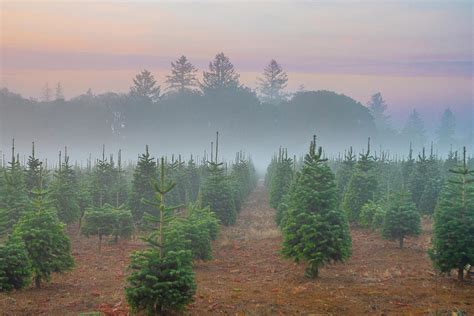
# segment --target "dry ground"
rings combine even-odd
[[[431,236],[431,224],[424,220],[423,233],[419,238],[406,240],[406,249],[397,249],[397,243],[382,240],[378,234],[359,229],[352,229],[353,247],[353,256],[347,263],[334,265],[321,269],[319,279],[312,281],[304,278],[304,266],[295,264],[279,256],[281,236],[273,221],[274,211],[268,207],[266,192],[261,184],[250,196],[241,213],[235,226],[223,228],[219,238],[214,245],[214,260],[207,262],[198,262],[195,266],[198,288],[194,303],[187,309],[186,314],[195,315],[227,314],[232,315],[337,315],[344,314],[363,315],[410,315],[427,314],[446,315],[453,311],[465,311],[467,315],[474,314],[474,284],[459,285],[454,277],[438,276],[433,269],[426,253]],[[96,240],[77,236],[77,231],[70,232],[77,267],[71,272],[54,276],[52,282],[41,289],[30,288],[7,295],[0,293],[0,312],[5,315],[76,315],[82,312],[101,311],[109,315],[125,315],[127,311],[123,290],[129,253],[141,247],[140,243],[127,241],[114,245],[103,246],[102,254],[97,254]]]

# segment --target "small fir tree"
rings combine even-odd
[[[157,165],[155,159],[150,154],[147,145],[146,147],[145,153],[139,156],[137,164],[134,171],[132,182],[132,188],[130,196],[129,205],[135,222],[140,224],[144,214],[153,212],[153,209],[142,201],[145,200],[151,200],[154,196],[155,192],[150,184],[157,179]]]
[[[212,161],[208,162],[208,174],[202,186],[200,194],[200,207],[209,207],[224,225],[231,225],[235,223],[236,217],[236,211],[233,192],[227,177],[222,163],[218,163],[218,133],[217,135],[215,161]]]
[[[345,152],[344,159],[341,164],[336,173],[336,184],[338,189],[338,193],[339,199],[342,203],[346,189],[354,171],[357,160],[356,161],[356,156],[353,152],[352,146]]]
[[[374,158],[370,152],[370,138],[369,140],[367,150],[365,154],[361,154],[347,188],[344,197],[342,207],[350,221],[357,222],[359,218],[359,216],[362,206],[370,200],[373,199],[377,189],[377,179],[374,171],[375,165]]]
[[[35,155],[35,144],[33,141],[32,146],[32,154],[28,157],[26,173],[25,181],[26,183],[26,188],[29,194],[29,197],[32,198],[33,196],[32,190],[39,188],[40,176],[40,170],[42,166],[41,162]]]
[[[456,168],[450,170],[451,177],[445,186],[439,200],[435,213],[433,246],[429,253],[435,267],[441,272],[448,273],[453,269],[458,269],[458,279],[463,281],[463,270],[468,264],[473,265],[474,261],[474,170],[470,170],[467,164],[466,149],[464,146],[462,165]]]
[[[21,239],[24,243],[31,261],[33,270],[33,275],[36,287],[40,287],[42,282],[50,280],[52,272],[63,272],[72,269],[74,262],[71,252],[70,242],[64,230],[64,226],[57,217],[57,213],[52,204],[46,197],[47,192],[43,191],[41,188],[35,191],[36,196],[32,203],[32,211],[25,213],[13,229],[13,237]]]
[[[10,232],[15,224],[28,208],[29,200],[26,189],[24,177],[24,173],[19,162],[19,156],[15,154],[15,144],[13,139],[12,146],[12,153],[11,160],[8,164],[3,173],[4,180],[4,184],[2,188],[0,188],[0,236],[4,235]]]
[[[132,272],[128,279],[128,285],[125,290],[127,300],[133,311],[145,311],[150,315],[161,314],[171,310],[180,310],[193,299],[196,287],[192,267],[192,253],[186,250],[169,251],[165,243],[164,234],[170,221],[173,217],[174,211],[177,207],[167,207],[165,203],[165,196],[174,188],[175,184],[166,180],[165,175],[165,163],[162,157],[161,162],[160,184],[153,182],[153,187],[155,192],[153,200],[147,200],[148,204],[156,208],[157,212],[148,213],[145,218],[154,229],[145,240],[150,248],[146,250],[133,253],[130,268]]]
[[[78,201],[78,187],[76,175],[69,162],[69,158],[66,151],[65,154],[64,161],[60,160],[59,167],[54,174],[54,179],[51,185],[50,191],[51,193],[50,197],[58,214],[58,218],[64,223],[69,224],[77,221],[80,217],[81,213]]]
[[[275,173],[269,185],[269,203],[272,208],[277,209],[283,198],[286,193],[287,193],[293,177],[293,162],[291,158],[288,158],[287,152],[285,149],[284,151],[280,151],[278,161],[275,169]]]
[[[116,242],[118,241],[118,237],[124,238],[128,238],[131,236],[133,229],[133,223],[131,213],[130,211],[124,209],[124,207],[115,208],[109,204],[105,204],[103,207],[90,209],[85,212],[81,233],[87,236],[98,236],[98,251],[101,252],[102,240],[104,236],[114,236]]]
[[[300,174],[292,185],[291,199],[288,203],[288,208],[283,229],[283,254],[294,259],[296,262],[303,261],[307,264],[306,275],[311,278],[317,277],[320,267],[331,262],[344,261],[351,255],[351,239],[346,218],[339,209],[337,201],[337,189],[335,183],[334,175],[322,157],[322,151],[321,146],[316,152],[316,141],[314,136],[309,152],[305,157],[304,164]]]
[[[385,214],[384,222],[382,228],[382,236],[387,239],[392,240],[398,240],[400,248],[403,248],[405,236],[417,236],[421,233],[420,219],[420,215],[411,199],[410,193],[404,189],[393,196],[389,204],[389,206]]]

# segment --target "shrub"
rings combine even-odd
[[[31,281],[32,271],[31,263],[23,241],[17,238],[10,237],[4,245],[0,245],[0,292],[10,291],[14,289],[20,289],[30,284]]]

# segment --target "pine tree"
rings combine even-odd
[[[412,144],[410,143],[409,153],[407,159],[403,161],[401,165],[402,181],[404,187],[409,187],[409,184],[412,178],[412,175],[414,171],[415,167],[415,160],[413,157],[413,153]]]
[[[342,161],[341,165],[338,169],[336,173],[336,184],[338,189],[338,193],[339,199],[342,203],[345,193],[347,187],[349,183],[355,168],[356,162],[356,157],[353,153],[352,145],[349,150],[345,152],[344,161]]]
[[[424,188],[419,201],[419,211],[423,214],[432,215],[434,212],[437,200],[442,187],[443,182],[441,176],[441,172],[439,164],[437,159],[433,152],[433,146],[431,146],[431,151],[430,156],[427,161],[426,173],[423,177],[426,179]]]
[[[116,166],[114,177],[116,179],[115,184],[112,189],[115,196],[115,207],[119,207],[127,202],[128,198],[128,184],[125,175],[125,171],[123,170],[121,154],[121,150],[119,150],[118,155],[117,168]]]
[[[453,269],[458,269],[458,279],[463,281],[463,269],[468,264],[472,265],[474,262],[474,170],[470,170],[467,164],[466,149],[464,146],[462,165],[454,169],[450,170],[451,177],[445,186],[439,200],[435,213],[433,246],[430,251],[430,255],[434,265],[441,272],[448,273]]]
[[[5,183],[0,193],[0,236],[4,235],[9,232],[10,232],[13,226],[26,211],[28,209],[29,201],[25,185],[24,174],[19,162],[19,156],[15,154],[15,144],[13,139],[12,146],[12,155],[11,160],[3,173]]]
[[[117,201],[116,188],[119,183],[118,180],[118,173],[115,167],[114,161],[112,156],[110,156],[110,159],[105,158],[105,147],[104,145],[102,155],[102,159],[97,160],[97,164],[94,169],[93,175],[92,190],[91,189],[93,200],[94,206],[101,207],[105,204],[115,205]]]
[[[157,179],[157,168],[155,158],[152,158],[148,150],[148,146],[146,146],[145,153],[139,156],[137,164],[134,171],[132,183],[132,188],[129,201],[130,205],[129,206],[132,211],[133,218],[136,223],[141,223],[142,221],[143,214],[152,212],[152,210],[149,206],[142,202],[144,200],[151,200],[154,196],[154,192],[151,183]]]
[[[145,217],[150,226],[154,226],[154,229],[145,240],[150,249],[133,253],[129,268],[133,271],[128,279],[128,285],[125,289],[127,300],[133,311],[146,311],[149,315],[161,314],[171,310],[179,310],[192,301],[196,288],[192,266],[192,253],[187,250],[170,251],[165,242],[164,235],[168,225],[173,218],[175,207],[168,207],[165,203],[165,196],[174,188],[175,183],[168,181],[165,176],[165,162],[161,157],[160,171],[160,183],[153,181],[154,194],[152,200],[147,200],[147,204],[155,208],[155,212],[148,213]]]
[[[32,152],[30,156],[28,157],[26,173],[25,181],[26,185],[26,189],[29,194],[30,199],[31,198],[33,197],[32,190],[39,188],[40,180],[40,170],[42,166],[42,164],[40,160],[35,156],[35,145],[33,141],[32,146]]]
[[[420,215],[417,210],[415,204],[413,203],[409,192],[404,189],[393,196],[386,212],[382,229],[382,236],[387,239],[392,240],[398,240],[400,248],[403,248],[404,242],[404,238],[408,236],[418,236],[421,230],[420,221]]]
[[[374,198],[378,185],[374,170],[375,167],[374,158],[370,153],[370,138],[369,140],[366,154],[361,154],[350,180],[344,196],[342,207],[350,221],[358,222],[359,215],[363,205]]]
[[[418,210],[423,213],[432,214],[434,210],[434,205],[441,187],[441,180],[439,177],[439,171],[436,159],[433,153],[431,153],[430,157],[426,157],[425,148],[423,148],[421,154],[419,154],[408,184],[409,191],[411,192],[413,200]]]
[[[166,82],[169,90],[176,91],[180,93],[187,91],[192,91],[198,84],[196,76],[197,69],[191,64],[185,56],[181,56],[179,59],[174,62],[171,62],[171,75],[168,74]]]
[[[114,236],[116,242],[118,242],[118,237],[124,238],[128,238],[131,236],[133,229],[133,222],[131,213],[129,210],[125,210],[123,206],[116,208],[108,204],[106,204],[101,207],[92,208],[87,210],[84,215],[83,224],[81,228],[81,233],[88,237],[91,236],[98,236],[98,251],[101,252],[102,241],[104,236]]]
[[[187,200],[191,202],[196,202],[198,198],[199,190],[200,189],[201,177],[198,169],[195,162],[194,161],[192,155],[191,157],[187,164],[186,169],[186,176],[188,180],[187,193],[186,191]]]
[[[348,224],[343,213],[339,209],[337,201],[337,190],[333,173],[322,157],[322,150],[320,146],[317,152],[315,136],[309,152],[305,157],[304,164],[300,174],[293,183],[291,199],[288,203],[288,208],[283,229],[283,253],[287,256],[293,258],[296,262],[303,261],[307,263],[306,275],[311,278],[316,278],[320,267],[331,262],[344,261],[351,255],[351,238],[349,233]]]
[[[226,175],[222,163],[218,163],[218,133],[217,135],[215,161],[211,156],[211,162],[208,162],[208,174],[203,183],[200,193],[200,197],[199,199],[201,207],[210,207],[210,208],[224,225],[234,225],[236,218],[236,210],[232,188]]]
[[[32,264],[34,278],[36,287],[40,288],[42,281],[49,281],[52,273],[68,271],[73,267],[74,261],[71,255],[71,248],[69,239],[64,230],[64,226],[59,220],[57,216],[57,211],[51,206],[51,202],[47,200],[46,192],[40,188],[35,191],[36,197],[32,203],[32,211],[25,213],[14,227],[13,233],[13,237],[20,239],[24,242],[30,259]]]
[[[263,100],[269,103],[275,104],[276,103],[280,103],[284,98],[282,90],[286,88],[288,80],[288,77],[286,73],[278,63],[273,59],[272,59],[268,65],[264,68],[263,77],[261,78],[257,78],[258,84],[258,88],[263,97]]]
[[[291,158],[288,158],[287,151],[280,151],[278,161],[276,165],[275,173],[269,185],[269,203],[272,208],[277,209],[282,200],[284,196],[288,191],[288,190],[293,178],[293,162]]]
[[[218,53],[213,61],[209,63],[209,72],[203,72],[203,80],[201,84],[201,89],[205,92],[218,91],[223,89],[232,88],[236,88],[240,85],[239,80],[239,74],[237,74],[232,63],[230,61],[228,57],[223,54],[225,53]]]
[[[134,97],[143,98],[148,100],[154,102],[158,101],[160,97],[160,86],[156,84],[156,80],[155,80],[153,75],[149,71],[145,69],[141,73],[137,74],[133,81],[134,85],[130,87],[130,95]]]
[[[69,162],[69,158],[67,155],[67,151],[65,151],[64,161],[61,160],[61,152],[60,155],[59,166],[54,175],[54,179],[51,185],[50,191],[53,204],[58,213],[58,217],[63,223],[70,224],[74,222],[80,218],[81,213],[78,202],[78,187],[76,175]]]

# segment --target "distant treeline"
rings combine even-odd
[[[96,95],[90,90],[83,94],[68,100],[64,100],[61,84],[57,85],[55,94],[46,86],[42,101],[27,99],[4,88],[0,90],[0,146],[5,150],[14,136],[20,147],[29,145],[32,139],[42,143],[42,147],[56,150],[66,144],[75,146],[87,151],[96,151],[104,143],[136,153],[146,144],[152,144],[167,152],[183,152],[183,148],[189,148],[189,152],[201,150],[216,130],[220,131],[231,151],[244,148],[257,156],[266,154],[281,144],[290,144],[296,150],[304,149],[304,140],[310,135],[317,132],[329,152],[339,151],[350,145],[363,146],[367,137],[371,136],[375,143],[405,152],[410,142],[417,149],[429,144],[421,116],[414,109],[403,129],[398,131],[391,127],[389,119],[385,112],[387,107],[380,93],[374,95],[367,107],[347,96],[328,91],[301,91],[291,94],[284,93],[288,78],[280,65],[273,59],[265,69],[255,91],[241,84],[238,75],[229,59],[220,52],[209,65],[209,70],[203,72],[203,81],[198,81],[196,75],[197,69],[183,56],[173,63],[171,71],[162,89],[149,71],[143,70],[133,80],[129,93],[107,93]],[[436,148],[441,153],[447,153],[452,145],[456,148],[454,114],[447,108],[437,130]],[[463,140],[462,145],[468,145],[472,140]]]

